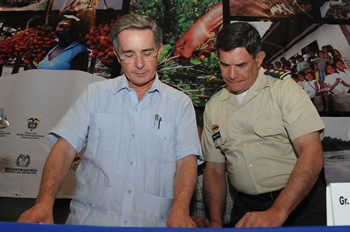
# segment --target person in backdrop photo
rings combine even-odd
[[[339,80],[342,85],[342,93],[348,93],[350,89],[350,72],[348,68],[346,67],[345,63],[342,59],[338,59],[336,60],[335,61],[335,65],[341,77],[341,79]]]
[[[78,17],[71,15],[64,15],[62,20],[58,23],[56,29],[56,33],[58,44],[48,52],[44,59],[37,64],[36,63],[25,60],[25,69],[33,69],[38,68],[38,69],[61,70],[76,70],[87,71],[88,67],[88,59],[89,53],[87,47],[79,42],[80,38],[80,20]]]
[[[303,88],[304,88],[304,85],[306,81],[305,72],[303,71],[301,71],[297,73],[298,78],[298,82],[297,82],[300,87]]]
[[[195,113],[192,101],[187,95],[161,82],[156,71],[159,57],[162,50],[162,31],[151,17],[142,15],[126,14],[116,21],[111,33],[117,58],[123,68],[124,74],[116,78],[94,83],[87,88],[49,135],[54,144],[44,167],[40,189],[35,205],[20,216],[17,222],[53,223],[52,209],[56,194],[66,175],[76,154],[86,145],[86,149],[76,174],[76,192],[71,204],[67,224],[133,227],[196,227],[189,214],[190,201],[195,188],[197,177],[197,156],[201,156],[201,149],[197,131]]]
[[[326,92],[330,94],[339,94],[343,93],[343,87],[341,83],[340,82],[342,79],[342,77],[337,70],[334,64],[327,64],[326,66],[325,75],[326,73],[324,81],[322,84],[323,93],[324,92]]]
[[[325,75],[326,65],[330,63],[332,63],[332,59],[329,59],[331,58],[325,56],[325,52],[323,50],[319,50],[318,53],[318,57],[314,59],[315,69],[314,71],[316,80],[320,81],[321,83],[324,81]]]
[[[247,227],[265,227],[326,225],[326,194],[324,172],[324,160],[321,142],[325,126],[310,99],[303,89],[299,87],[287,72],[276,72],[260,68],[266,54],[261,49],[261,38],[258,31],[250,23],[238,22],[223,27],[217,36],[216,47],[222,77],[227,86],[212,96],[205,106],[204,119],[204,126],[202,136],[202,150],[206,165],[204,172],[204,190],[210,217],[209,227],[221,227],[226,190],[225,177],[227,172],[230,183],[236,191],[232,213],[232,223],[236,228]]]
[[[296,56],[297,62],[297,71],[298,73],[302,71],[304,72],[308,70],[308,68],[307,63],[302,55],[298,55]]]
[[[315,73],[310,71],[307,71],[305,75],[306,82],[304,84],[304,88],[303,88],[306,93],[307,93],[310,98],[311,99],[312,99],[317,95],[321,92],[320,91],[321,87],[319,82],[315,79]]]

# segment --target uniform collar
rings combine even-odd
[[[249,90],[247,94],[242,103],[242,106],[249,102],[252,99],[257,95],[259,94],[261,90],[265,88],[270,86],[270,81],[269,83],[268,78],[264,73],[265,71],[266,70],[261,67],[258,72],[258,76],[257,76],[256,80]]]
[[[264,74],[265,70],[266,69],[260,68],[258,72],[258,74],[257,78],[255,82],[251,87],[249,90],[249,92],[260,92],[260,90],[266,87],[270,86],[270,84],[266,75]]]
[[[246,102],[246,101],[254,96],[262,89],[266,87],[270,86],[270,85],[266,76],[264,73],[266,71],[262,68],[260,68],[258,72],[258,75],[255,82],[254,83],[248,90],[248,92],[243,102],[242,103]],[[223,101],[229,99],[232,95],[228,89],[227,88],[227,87],[221,90],[218,96],[218,99]]]

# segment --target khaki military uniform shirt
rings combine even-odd
[[[202,147],[205,160],[211,162],[226,162],[230,182],[237,191],[253,195],[278,190],[285,186],[297,160],[297,156],[293,149],[292,142],[300,136],[316,131],[322,131],[321,137],[323,133],[324,125],[310,99],[300,86],[289,76],[281,80],[264,74],[265,69],[260,68],[256,82],[249,90],[241,105],[235,95],[231,93],[225,88],[214,95],[207,103],[204,114],[204,126],[202,138]]]

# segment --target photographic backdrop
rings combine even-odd
[[[152,1],[136,0],[99,0],[91,1],[73,0],[65,1],[61,0],[21,1],[1,0],[0,5],[0,107],[6,109],[10,127],[0,130],[0,182],[5,184],[0,187],[0,197],[36,197],[41,178],[42,168],[51,147],[46,135],[64,113],[72,102],[79,94],[87,83],[117,77],[122,71],[114,55],[110,35],[110,28],[120,16],[129,12],[149,15],[156,19],[163,31],[163,41],[164,47],[159,61],[158,72],[161,80],[190,96],[195,106],[202,109],[210,96],[224,86],[220,73],[215,48],[215,36],[222,26],[237,21],[246,21],[252,23],[260,32],[263,43],[262,49],[267,53],[264,62],[264,68],[278,68],[276,62],[285,62],[292,73],[307,72],[312,71],[320,85],[328,77],[314,66],[317,57],[310,56],[310,50],[317,52],[327,46],[332,57],[328,62],[333,64],[336,50],[348,69],[350,62],[350,34],[348,1],[295,1],[209,0],[156,0]],[[328,182],[349,182],[350,164],[350,104],[348,92],[335,94],[329,91],[312,98],[327,127],[325,132],[324,147],[326,162],[326,176]],[[79,42],[88,48],[89,54],[88,68],[84,71],[52,70],[27,69],[25,63],[39,64],[57,43],[55,27],[64,14],[79,18]],[[74,192],[74,170],[78,167],[81,153],[72,164],[71,172],[58,197],[69,198]],[[51,93],[40,89],[54,89],[58,86],[56,78],[69,87],[64,91],[71,91],[72,95],[58,90],[54,93],[63,96],[55,98],[47,97]],[[303,70],[293,61],[292,57],[301,56],[309,66]],[[47,120],[47,112],[55,113]],[[30,101],[29,97],[40,100]]]

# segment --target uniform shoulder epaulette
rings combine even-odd
[[[289,71],[282,70],[272,69],[268,69],[263,73],[266,75],[273,76],[271,77],[277,78],[282,80],[287,76],[291,74],[291,72]]]

